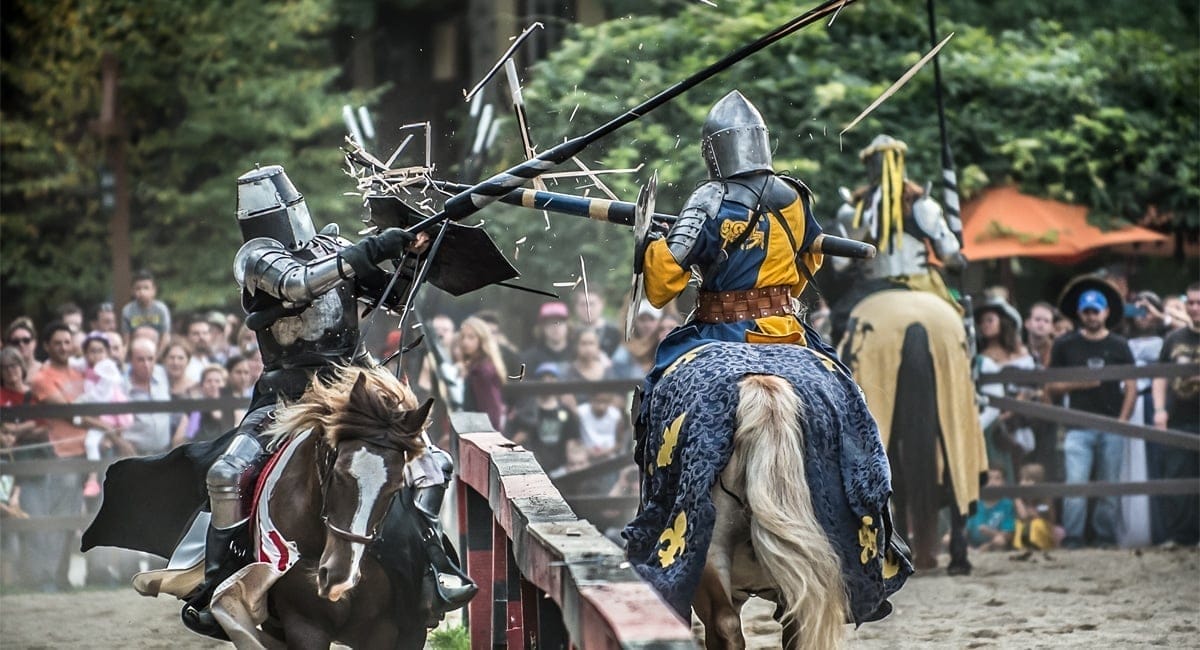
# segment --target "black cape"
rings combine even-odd
[[[105,474],[102,504],[93,521],[83,533],[81,548],[84,552],[99,546],[111,546],[150,553],[168,559],[198,513],[207,506],[206,472],[226,448],[238,429],[233,429],[214,440],[183,445],[161,455],[122,459],[110,466]]]

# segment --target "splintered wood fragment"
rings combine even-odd
[[[618,196],[609,189],[599,178],[594,171],[589,168],[584,162],[577,157],[573,156],[572,159],[578,167],[590,177],[596,187],[605,194],[612,200],[619,200]]]
[[[953,31],[939,43],[907,71],[846,127],[838,135],[843,135],[850,130],[908,82],[923,66],[937,54],[954,35]]]
[[[515,38],[512,44],[508,49],[478,83],[468,92],[464,91],[464,97],[466,102],[471,102],[477,92],[493,78],[506,61],[512,57],[516,50],[531,33],[535,29],[545,28],[542,22],[535,22],[524,30],[520,35]]]
[[[580,254],[581,276],[585,298],[585,305],[587,322],[592,322],[592,316],[590,310],[590,298],[587,280],[586,267],[584,257]]]
[[[591,176],[603,174],[634,173],[638,172],[645,165],[639,164],[636,168],[614,169],[600,169],[587,171],[571,172],[555,172],[543,174],[542,178],[546,179],[565,178],[569,178],[585,176]]]

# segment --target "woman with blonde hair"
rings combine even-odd
[[[503,431],[506,409],[501,393],[501,387],[505,381],[506,367],[499,351],[499,347],[487,323],[478,317],[472,316],[463,321],[456,336],[455,345],[461,355],[462,374],[465,378],[464,410],[485,412],[496,431]]]

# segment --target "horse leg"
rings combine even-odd
[[[755,580],[753,576],[735,576],[735,559],[739,543],[744,544],[749,538],[749,522],[745,515],[742,504],[720,484],[712,489],[711,496],[716,512],[712,536],[706,558],[706,562],[693,606],[705,629],[706,646],[709,650],[742,649],[745,643],[741,627],[740,610],[745,598],[735,602],[735,582],[737,578]],[[722,484],[735,484],[741,471],[738,461],[734,458],[721,473]]]
[[[331,636],[313,619],[291,608],[280,608],[279,617],[285,633],[285,644],[291,650],[328,650],[332,642]]]
[[[705,628],[705,646],[707,650],[745,650],[745,640],[742,632],[739,610],[735,608],[727,586],[728,574],[723,578],[720,572],[712,563],[705,566],[693,604],[695,611]]]
[[[908,487],[909,475],[905,468],[903,461],[904,457],[901,448],[900,436],[893,430],[887,453],[888,460],[892,471],[893,493],[890,501],[895,524],[899,533],[911,549],[913,544],[913,528],[914,522],[908,500]]]
[[[276,626],[282,633],[281,638],[288,649],[298,648],[302,650],[328,649],[333,641],[332,632],[335,626],[336,605],[316,595],[314,574],[315,563],[303,559],[271,586],[270,595],[271,610],[275,617]]]
[[[937,514],[939,505],[936,463],[940,433],[936,395],[936,380],[927,332],[923,325],[915,323],[907,328],[903,342],[901,363],[898,372],[892,428],[892,442],[898,449],[903,470],[905,500],[909,517],[909,528],[912,532],[911,546],[914,554],[914,565],[919,571],[937,567]]]

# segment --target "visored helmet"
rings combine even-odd
[[[902,175],[904,158],[907,148],[906,143],[885,134],[880,134],[874,138],[870,144],[860,152],[859,156],[866,166],[867,170],[869,183],[873,185],[878,184],[883,177],[885,164],[890,167],[894,164],[898,165]],[[894,152],[890,156],[888,152]]]
[[[773,169],[768,130],[759,111],[740,92],[735,90],[726,95],[711,108],[702,129],[701,149],[710,174],[714,178],[729,178],[752,171]]]
[[[237,219],[245,242],[255,238],[266,237],[279,242],[293,250],[301,248],[315,237],[315,229],[303,198],[288,177],[282,166],[272,165],[251,170],[237,179]]]

